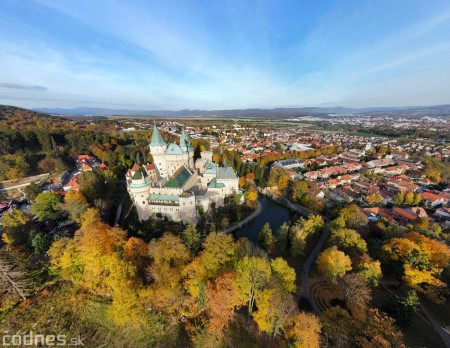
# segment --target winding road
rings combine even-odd
[[[296,298],[297,304],[303,298],[309,302],[315,315],[320,316],[322,311],[320,310],[311,296],[309,290],[309,271],[318,254],[327,240],[329,233],[329,229],[326,227],[322,229],[323,233],[321,237],[312,250],[305,262],[302,273],[300,287],[297,293]],[[432,315],[422,303],[420,309],[424,316],[420,315],[422,319],[429,323],[433,327],[434,331],[438,334],[445,346],[445,347],[450,348],[450,334]],[[290,209],[303,214],[308,210],[307,208],[294,204],[281,197],[275,197],[267,194],[265,195],[284,205]],[[326,223],[329,223],[328,219],[323,216]],[[386,288],[386,290],[390,292],[390,290]]]
[[[305,262],[303,270],[301,277],[301,285],[296,297],[297,303],[304,297],[310,303],[315,314],[318,316],[322,313],[317,306],[315,302],[310,295],[308,281],[309,283],[309,271],[312,264],[316,258],[318,254],[322,248],[328,237],[329,231],[328,233],[328,228],[324,228],[322,236],[316,244]]]

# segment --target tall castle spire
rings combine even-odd
[[[180,137],[180,147],[184,150],[182,151],[188,152],[193,151],[193,148],[190,142],[189,137],[185,129],[184,127]]]
[[[151,147],[161,146],[165,146],[167,145],[163,139],[157,127],[156,126],[156,122],[154,119],[154,124],[152,136],[151,141],[149,145]]]

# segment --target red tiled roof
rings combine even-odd
[[[444,197],[434,194],[430,192],[423,192],[421,195],[423,199],[428,201],[435,202],[440,200],[443,199],[445,200]]]
[[[417,218],[417,216],[405,209],[394,207],[393,210],[394,213],[410,221],[415,221]]]

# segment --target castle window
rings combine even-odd
[[[145,201],[143,201],[143,205],[145,205]]]

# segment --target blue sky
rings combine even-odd
[[[57,107],[68,108],[81,106],[156,110],[288,107],[309,106],[395,106],[445,104],[450,102],[450,1],[341,0],[331,1],[307,0],[282,1],[206,0],[187,1],[81,0],[1,0],[0,8],[0,103],[28,107]]]

